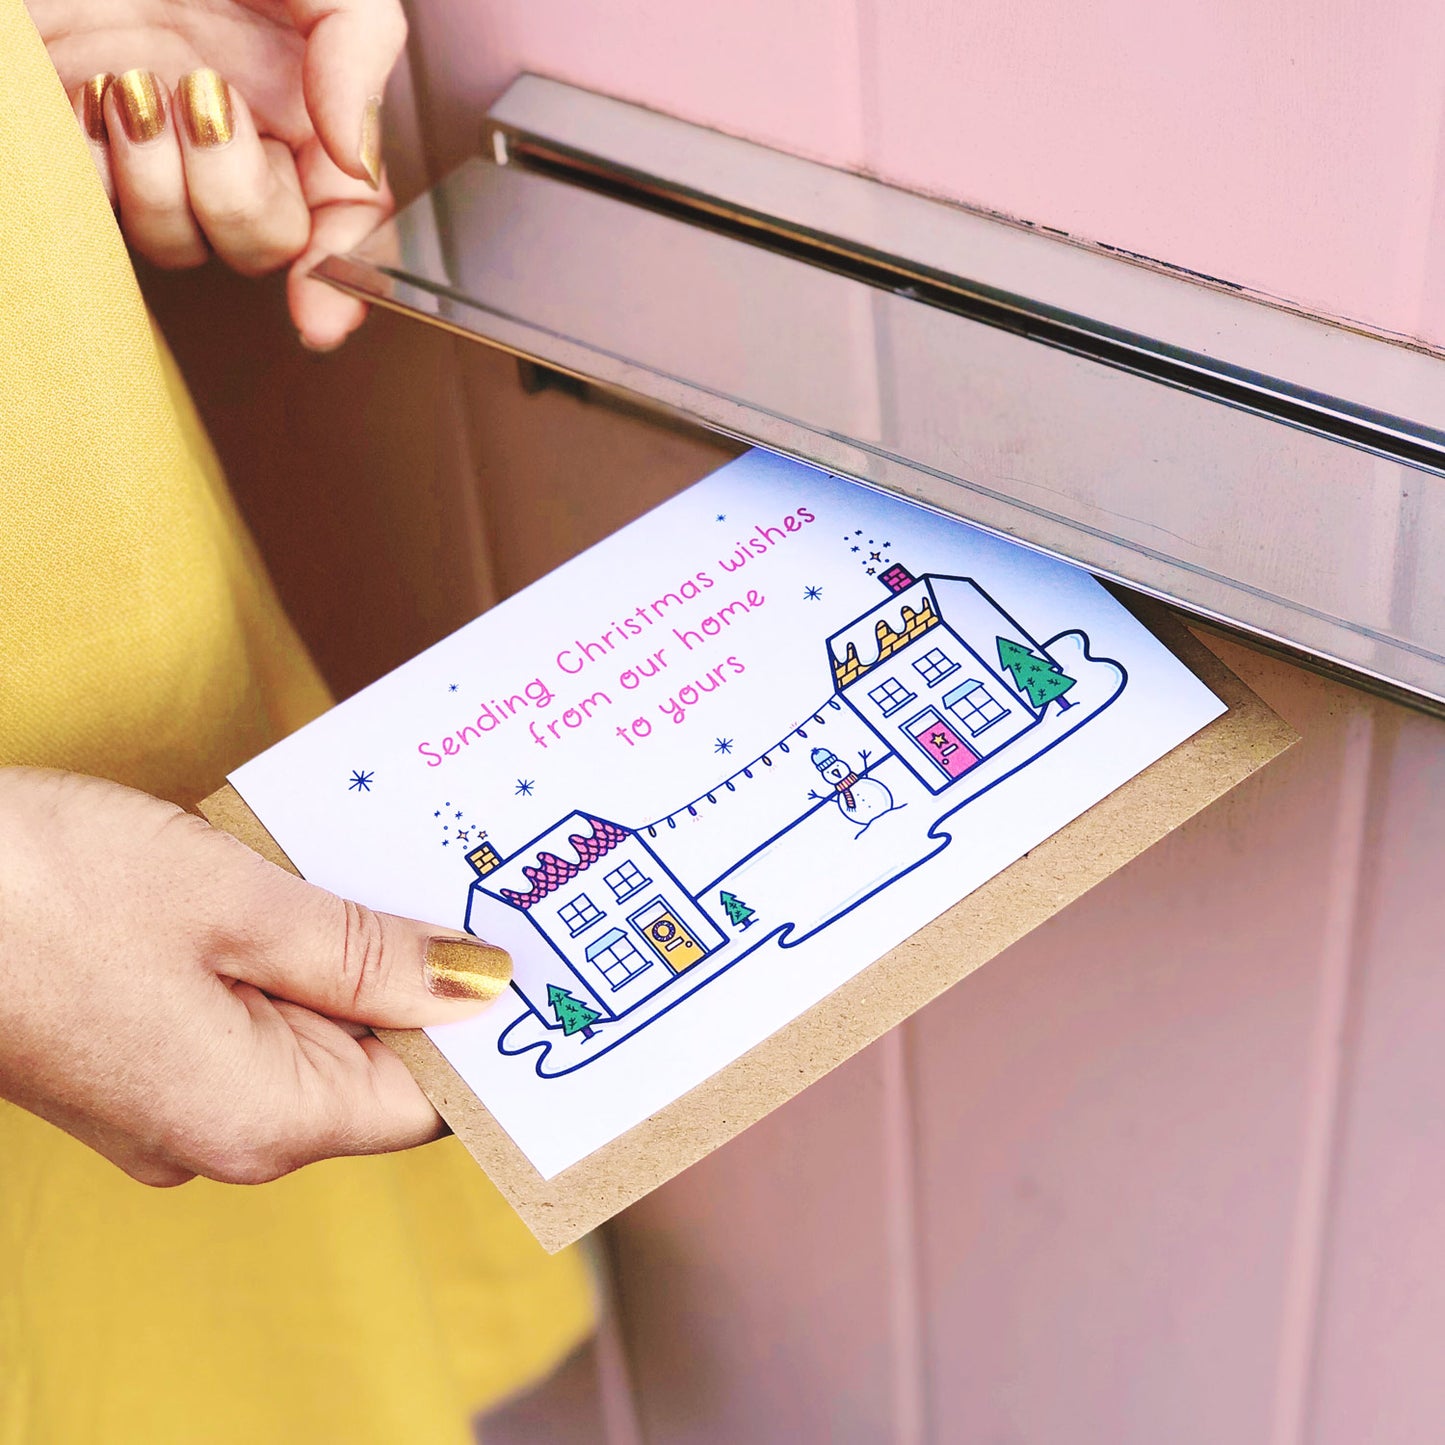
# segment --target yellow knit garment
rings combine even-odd
[[[573,1253],[547,1258],[454,1140],[396,1156],[328,1162],[259,1189],[194,1182],[174,1191],[149,1190],[34,1116],[0,1103],[0,1441],[7,1445],[229,1445],[468,1441],[468,1413],[536,1378],[589,1331],[593,1305],[582,1261]],[[0,761],[45,764],[105,775],[190,804],[219,784],[227,770],[321,710],[328,700],[255,559],[183,386],[149,324],[127,257],[69,105],[20,0],[0,1],[0,356]]]

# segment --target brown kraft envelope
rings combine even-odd
[[[571,1243],[708,1154],[865,1047],[1155,843],[1298,740],[1298,735],[1166,610],[1130,597],[1129,608],[1228,706],[1226,712],[760,1044],[672,1103],[550,1180],[545,1180],[422,1031],[377,1030],[380,1037],[400,1055],[442,1117],[544,1246],[553,1252]],[[279,866],[297,871],[238,793],[228,783],[199,805],[203,816]]]

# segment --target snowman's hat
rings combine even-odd
[[[834,753],[826,748],[819,747],[812,750],[811,755],[811,760],[816,769],[821,771],[834,764],[838,761]]]

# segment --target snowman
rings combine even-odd
[[[904,805],[896,804],[890,791],[882,782],[865,776],[869,754],[861,751],[859,771],[855,773],[830,750],[822,747],[811,750],[811,760],[824,781],[832,785],[833,792],[821,794],[810,790],[809,798],[819,801],[835,800],[843,817],[858,828],[855,838],[859,836],[880,817]]]

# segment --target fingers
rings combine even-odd
[[[298,31],[307,39],[302,75],[308,110],[326,152],[344,173],[379,187],[381,178],[381,100],[385,84],[406,40],[406,23],[398,0],[288,0],[288,10]]]
[[[395,1151],[443,1137],[448,1129],[397,1055],[370,1034],[358,1039],[341,1026],[304,1008],[271,998],[251,986],[239,983],[230,992],[231,1007],[247,1026],[236,1034],[243,1054],[207,1061],[223,1071],[204,1080],[208,1090],[225,1098],[224,1110],[198,1108],[193,1116],[147,1139],[81,1121],[71,1121],[72,1131],[140,1183],[171,1189],[199,1175],[224,1183],[253,1184],[268,1182],[321,1159]]]
[[[201,265],[209,251],[189,205],[184,165],[168,96],[162,83],[150,71],[134,70],[120,75],[105,91],[104,109],[110,143],[110,161],[123,231],[132,247],[160,267],[175,269]]]
[[[379,216],[375,207],[359,202],[332,202],[314,212],[311,241],[305,253],[292,267],[287,282],[288,306],[303,344],[313,351],[328,352],[341,345],[364,321],[368,310],[363,302],[311,276],[312,269],[326,256],[348,253],[375,228]]]
[[[470,1017],[497,998],[511,980],[511,961],[505,951],[463,934],[454,934],[369,908],[311,889],[282,922],[284,930],[250,951],[239,976],[277,997],[298,1003],[331,1017],[377,1026],[418,1027]]]
[[[310,137],[295,154],[281,141],[260,135],[246,100],[216,72],[205,68],[183,76],[172,95],[151,71],[130,71],[117,78],[101,74],[77,89],[71,100],[132,249],[164,268],[201,265],[211,251],[242,274],[261,274],[292,263],[287,299],[302,342],[315,351],[329,351],[342,343],[366,318],[364,304],[309,276],[323,256],[350,251],[393,212],[393,198],[379,171],[379,151],[363,166],[360,141],[337,163],[339,114],[352,102],[332,103],[369,64],[384,78],[403,39],[405,27],[390,0],[358,0],[354,6],[310,18],[311,34],[325,62],[331,134]]]
[[[232,991],[232,1007],[246,1019],[244,1059],[224,1116],[199,1120],[192,1131],[180,1131],[170,1147],[142,1158],[116,1158],[118,1163],[141,1182],[164,1184],[189,1172],[227,1183],[262,1184],[320,1159],[394,1151],[441,1138],[447,1128],[398,1057],[374,1038],[355,1040],[333,1023],[304,1008],[270,998],[258,990],[240,983]]]
[[[72,96],[72,104],[107,196],[114,205],[115,189],[111,172],[104,104],[106,92],[115,78],[110,72],[104,72],[95,76],[76,89]]]
[[[373,1036],[356,1040],[335,1023],[301,1007],[273,999],[243,986],[238,989],[249,1012],[262,1055],[256,1062],[262,1076],[275,1079],[277,1114],[287,1120],[288,1147],[296,1159],[273,1161],[291,1165],[328,1157],[385,1152],[431,1141],[446,1132],[444,1124],[398,1056]]]
[[[353,249],[393,212],[393,199],[385,180],[375,193],[341,172],[320,145],[313,141],[302,149],[298,158],[303,192],[311,208],[312,230],[306,250],[292,267],[288,281],[288,303],[303,344],[316,351],[329,351],[340,345],[366,318],[365,304],[310,276],[311,269],[328,255],[343,254]]]
[[[219,933],[210,966],[216,972],[333,1019],[378,1026],[412,1028],[458,1020],[475,1014],[505,991],[511,977],[511,960],[505,951],[467,935],[375,911],[337,897],[251,857],[254,864],[243,873],[227,867],[233,885],[224,907],[235,912]]]
[[[306,247],[312,225],[289,148],[279,142],[260,138],[247,103],[214,70],[202,69],[184,76],[176,87],[175,105],[189,204],[196,221],[218,256],[234,269],[248,275],[264,274],[294,260]]]
[[[122,228],[134,248],[160,267],[177,268],[201,264],[212,249],[227,264],[243,274],[260,275],[293,261],[306,247],[310,234],[310,217],[290,151],[284,144],[260,138],[248,105],[215,71],[201,69],[182,78],[171,98],[154,75],[145,71],[128,72],[110,85],[104,101],[109,141],[108,167],[119,204]],[[84,94],[76,102],[83,112]]]

